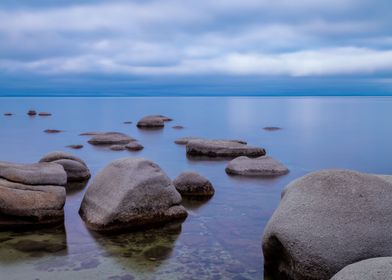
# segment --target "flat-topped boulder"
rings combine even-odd
[[[43,226],[57,224],[63,222],[64,218],[65,190],[64,186],[66,183],[66,174],[62,166],[54,163],[20,164],[4,162],[0,162],[0,228],[13,229],[19,227]]]
[[[187,155],[192,156],[220,157],[226,157],[231,158],[241,156],[255,157],[262,156],[266,154],[265,150],[263,148],[257,147],[252,146],[238,142],[227,140],[213,140],[200,139],[196,140],[190,140],[186,145],[186,149]]]
[[[114,161],[97,174],[88,188],[82,202],[79,213],[86,224],[90,229],[98,231],[109,231],[118,230],[126,228],[136,228],[153,226],[172,221],[185,219],[187,215],[186,210],[180,205],[181,201],[181,196],[176,190],[171,181],[159,166],[151,161],[141,158],[123,158]]]
[[[210,181],[206,178],[195,172],[187,171],[182,173],[172,182],[177,190],[182,196],[195,197],[210,197],[214,195],[215,191]]]
[[[344,267],[360,260],[376,257],[392,256],[392,244],[391,240],[392,222],[392,208],[390,207],[392,199],[392,184],[385,179],[378,176],[347,170],[324,170],[308,174],[290,183],[282,193],[281,202],[265,228],[263,239],[263,247],[265,270],[267,275],[273,276],[277,279],[315,279],[320,280],[329,279]]]
[[[250,176],[269,177],[284,175],[289,172],[288,168],[280,162],[273,158],[269,156],[263,156],[255,158],[250,158],[245,156],[241,156],[234,159],[229,162],[225,170],[227,174],[232,175]]]
[[[334,276],[330,280],[390,280],[392,276],[392,257],[381,257],[379,258],[374,258],[363,260],[347,266],[340,271]]]
[[[90,177],[90,171],[85,162],[81,159],[71,154],[60,151],[55,151],[44,156],[39,162],[50,162],[55,163],[61,165],[64,169],[67,175],[67,182],[84,181],[88,180]]]
[[[162,115],[149,115],[144,117],[138,121],[137,126],[139,128],[163,128],[164,126],[164,122],[168,121],[172,121],[172,119]]]
[[[115,132],[109,132],[105,133],[98,133],[94,135],[93,136],[88,142],[89,143],[93,145],[123,145],[127,144],[132,141],[135,141],[135,139],[123,133]]]

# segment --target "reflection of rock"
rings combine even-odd
[[[86,223],[89,228],[99,231],[107,231],[116,230],[124,228],[134,228],[154,225],[186,218],[187,213],[183,207],[179,205],[181,201],[181,196],[175,189],[167,175],[161,170],[159,166],[152,162],[141,158],[124,158],[112,162],[94,178],[85,195],[80,210],[80,215]]]
[[[392,256],[391,234],[392,228],[392,211],[390,206],[392,199],[392,184],[386,180],[377,176],[346,170],[323,170],[308,174],[290,183],[282,193],[281,202],[265,228],[263,239],[263,250],[265,261],[265,271],[278,279],[328,279],[344,267],[359,260],[380,256]]]
[[[236,157],[241,156],[256,157],[265,155],[266,151],[262,148],[251,146],[237,142],[224,140],[203,140],[193,140],[189,141],[186,145],[186,151],[189,156],[196,156],[219,157]]]
[[[62,243],[63,244],[51,244],[50,242],[46,241],[38,241],[25,239],[12,244],[12,247],[16,250],[27,253],[40,252],[55,253],[63,250],[66,249],[66,245]]]
[[[215,191],[210,181],[206,178],[197,173],[188,171],[180,174],[173,182],[174,185],[178,192],[183,196],[207,197],[213,196]]]
[[[165,116],[159,115],[150,115],[144,117],[138,121],[137,126],[139,128],[163,128],[164,126],[164,122],[169,121],[173,120],[172,119]]]
[[[392,257],[380,257],[378,258],[373,258],[360,261],[349,265],[344,268],[331,278],[331,280],[387,280],[391,279],[392,271]]]
[[[93,145],[123,145],[127,144],[132,141],[135,141],[135,139],[123,133],[115,132],[109,132],[105,133],[100,133],[93,135],[93,137],[87,142]],[[88,134],[83,134],[86,135]]]
[[[250,158],[245,156],[241,156],[234,159],[229,162],[225,170],[227,174],[233,175],[252,176],[259,176],[264,177],[284,175],[288,173],[289,171],[286,166],[271,157],[267,156],[263,156],[256,158]]]

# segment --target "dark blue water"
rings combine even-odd
[[[145,157],[157,162],[172,179],[185,170],[194,170],[209,178],[216,188],[216,195],[206,202],[183,201],[190,215],[180,228],[169,227],[108,237],[97,235],[86,230],[77,213],[84,191],[67,195],[65,228],[20,233],[0,232],[0,274],[8,279],[249,279],[263,279],[263,266],[261,243],[263,228],[279,202],[280,192],[288,182],[310,171],[325,168],[348,168],[371,173],[392,174],[392,150],[390,146],[392,138],[392,98],[348,97],[265,98],[210,97],[195,98],[0,98],[0,160],[20,162],[36,162],[46,153],[56,150],[68,151],[84,159],[94,175],[114,159],[129,156]],[[288,166],[291,171],[288,175],[274,179],[246,179],[228,176],[224,171],[227,161],[196,161],[187,159],[184,147],[172,143],[177,137],[196,136],[211,138],[245,139],[249,144],[265,147],[268,153]],[[138,139],[146,148],[139,152],[111,151],[90,146],[87,142],[88,138],[78,134],[89,131],[117,131],[126,133]],[[147,114],[164,114],[175,119],[161,131],[141,131],[134,126],[138,119]],[[54,116],[29,118],[25,113],[30,109],[52,112]],[[64,147],[71,144],[85,144],[82,150],[71,150]],[[58,129],[66,131],[55,135],[43,133],[44,129]],[[283,130],[272,132],[262,130],[266,126],[280,126]],[[186,127],[182,130],[175,130],[170,127],[178,124]],[[4,111],[16,114],[10,117],[3,116]],[[130,120],[135,122],[129,126],[122,123]]]

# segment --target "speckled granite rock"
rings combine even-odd
[[[392,276],[392,257],[381,257],[379,258],[374,258],[363,260],[347,266],[340,271],[334,276],[330,280],[390,280]]]
[[[233,175],[250,176],[270,177],[275,176],[285,175],[289,172],[288,168],[278,161],[271,157],[267,156],[263,156],[256,158],[251,158],[242,156],[234,159],[229,162],[225,170],[227,174]]]
[[[191,196],[200,197],[210,197],[214,195],[215,191],[210,181],[206,178],[195,172],[186,171],[180,174],[173,182],[174,186],[181,195],[186,196],[193,197]]]

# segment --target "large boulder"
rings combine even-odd
[[[171,221],[185,219],[187,215],[186,210],[180,205],[181,201],[181,196],[174,187],[171,181],[158,165],[148,160],[141,158],[124,158],[114,161],[97,174],[88,188],[81,205],[79,213],[90,229],[98,231],[109,231],[127,228],[136,228],[160,224]]]
[[[175,187],[180,194],[184,196],[195,197],[210,197],[214,195],[215,191],[210,181],[206,178],[199,174],[195,172],[186,171],[181,173],[173,182]]]
[[[215,140],[199,139],[197,140],[190,140],[186,145],[186,151],[189,156],[196,156],[219,157],[228,157],[232,158],[240,156],[256,157],[265,155],[266,153],[263,148],[256,147],[241,143],[237,141],[227,140]]]
[[[390,280],[392,276],[392,257],[382,257],[378,258],[373,258],[365,260],[349,265],[344,268],[331,278],[331,280]]]
[[[64,186],[67,179],[66,174],[62,166],[54,163],[19,164],[4,162],[0,162],[0,228],[8,228],[12,229],[16,227],[24,226],[28,227],[57,224],[63,222],[64,218],[65,190]]]
[[[131,141],[135,141],[135,139],[123,133],[115,132],[109,132],[105,133],[98,133],[90,134],[94,136],[87,142],[93,145],[124,145],[130,143]]]
[[[225,170],[227,174],[231,175],[254,176],[267,177],[278,176],[286,174],[289,172],[288,168],[278,161],[271,157],[267,156],[263,156],[256,158],[250,158],[245,156],[241,156],[234,159],[229,162]]]
[[[71,154],[59,151],[55,151],[44,156],[39,162],[50,162],[59,164],[63,167],[67,175],[67,182],[74,182],[85,181],[89,179],[91,175],[90,176],[90,171],[85,162],[81,159]]]
[[[164,126],[164,122],[169,121],[173,120],[172,119],[162,115],[149,115],[144,117],[138,121],[137,126],[139,128],[163,128]]]
[[[294,181],[288,185],[282,194],[281,202],[266,226],[263,238],[263,249],[266,275],[274,276],[271,279],[329,279],[336,273],[344,267],[359,260],[392,255],[391,233],[392,229],[392,184],[381,177],[347,170],[324,170],[309,174]]]

